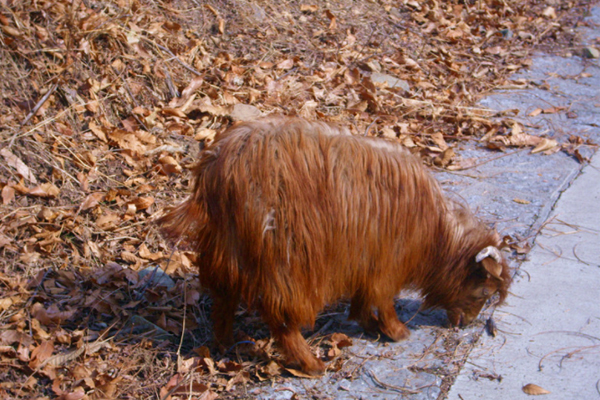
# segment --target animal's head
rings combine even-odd
[[[463,327],[471,323],[477,316],[487,301],[496,294],[498,294],[500,303],[506,298],[510,281],[510,277],[507,264],[498,248],[494,246],[487,246],[480,251],[469,261],[468,270],[468,274],[462,284],[459,291],[454,298],[446,307],[448,318],[452,325]]]

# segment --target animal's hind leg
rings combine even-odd
[[[394,300],[393,297],[378,306],[379,330],[393,341],[399,341],[407,338],[410,334],[410,332],[406,325],[399,321],[394,305]]]
[[[232,345],[233,343],[233,326],[235,313],[240,301],[240,296],[235,294],[230,294],[230,296],[217,295],[213,294],[213,306],[212,313],[214,336],[216,344],[223,350]]]
[[[376,334],[379,326],[379,322],[372,309],[372,305],[360,294],[356,294],[352,297],[349,315],[349,319],[357,321],[366,332],[370,334]]]
[[[317,376],[323,374],[325,370],[325,364],[312,354],[310,347],[302,335],[298,327],[290,327],[283,324],[276,326],[271,325],[272,334],[279,345],[286,359],[286,363],[293,367],[299,368],[304,372],[310,375]]]

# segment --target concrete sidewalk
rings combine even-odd
[[[567,191],[563,193],[537,239],[535,246],[529,254],[529,260],[522,264],[513,284],[507,304],[497,309],[494,315],[498,330],[497,337],[483,336],[472,352],[449,394],[451,400],[489,399],[522,399],[530,397],[521,390],[524,385],[533,383],[550,392],[543,399],[600,399],[600,153],[596,155]]]

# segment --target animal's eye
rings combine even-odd
[[[487,287],[478,287],[473,293],[474,297],[481,300],[487,300],[493,294],[491,289]]]

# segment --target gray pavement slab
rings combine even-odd
[[[537,239],[537,244],[529,254],[529,260],[522,264],[511,290],[512,294],[507,304],[497,309],[494,314],[499,334],[495,337],[483,337],[472,352],[449,394],[450,400],[488,399],[523,399],[529,397],[521,390],[524,385],[533,383],[551,392],[544,399],[600,399],[600,155],[596,155],[591,163],[561,197]]]

